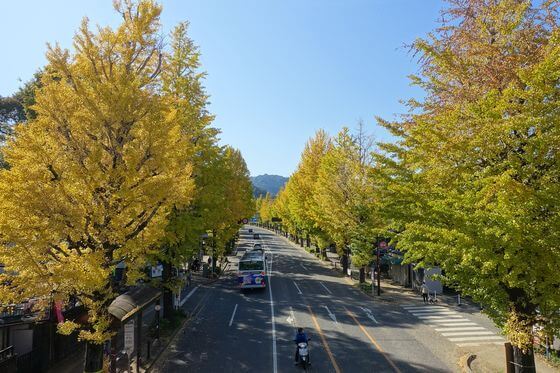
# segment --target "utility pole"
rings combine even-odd
[[[377,295],[380,296],[380,259],[379,242],[377,245]]]

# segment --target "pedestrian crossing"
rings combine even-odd
[[[415,305],[409,306],[402,306],[406,311],[434,328],[434,330],[450,341],[461,347],[484,345],[492,344],[497,345],[501,345],[505,342],[504,338],[489,330],[479,325],[458,312],[443,306],[435,305],[425,305],[423,306]]]

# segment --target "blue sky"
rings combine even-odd
[[[407,76],[418,71],[417,63],[404,45],[434,29],[443,2],[439,0],[163,0],[162,23],[166,32],[182,19],[190,22],[190,35],[201,48],[203,67],[207,72],[206,88],[211,97],[210,111],[216,115],[215,126],[222,130],[221,141],[240,149],[253,176],[265,173],[288,176],[295,170],[302,150],[308,138],[321,128],[334,135],[344,126],[354,127],[360,118],[379,141],[390,140],[388,134],[375,124],[375,115],[390,119],[396,114],[406,112],[399,100],[422,95],[418,89],[410,86]],[[45,63],[46,42],[58,42],[65,47],[71,47],[72,37],[83,16],[88,16],[92,24],[115,25],[120,21],[112,8],[112,0],[23,0],[15,1],[1,0],[0,34],[4,36],[0,61],[0,95],[11,95],[25,81]]]

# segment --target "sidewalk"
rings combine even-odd
[[[79,373],[83,372],[84,358],[85,349],[80,355],[73,355],[63,360],[50,368],[47,372],[50,373]],[[208,285],[218,280],[202,276],[202,270],[199,271],[192,273],[192,281],[190,286],[185,286],[181,292],[181,306],[187,302],[190,297],[199,287]],[[148,371],[158,358],[161,353],[168,346],[168,341],[159,341],[161,342],[152,346],[153,350],[151,352],[152,358],[148,361],[144,361],[138,373],[142,373]],[[129,373],[137,373],[135,359],[133,359],[131,364],[133,368]],[[169,340],[171,341],[177,332],[177,331],[171,334]]]

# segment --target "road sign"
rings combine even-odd
[[[135,325],[134,320],[129,320],[124,326],[124,347],[128,354],[131,355],[134,350],[134,339]]]
[[[248,219],[246,218],[245,218],[242,220],[243,224],[247,224],[248,223]]]

